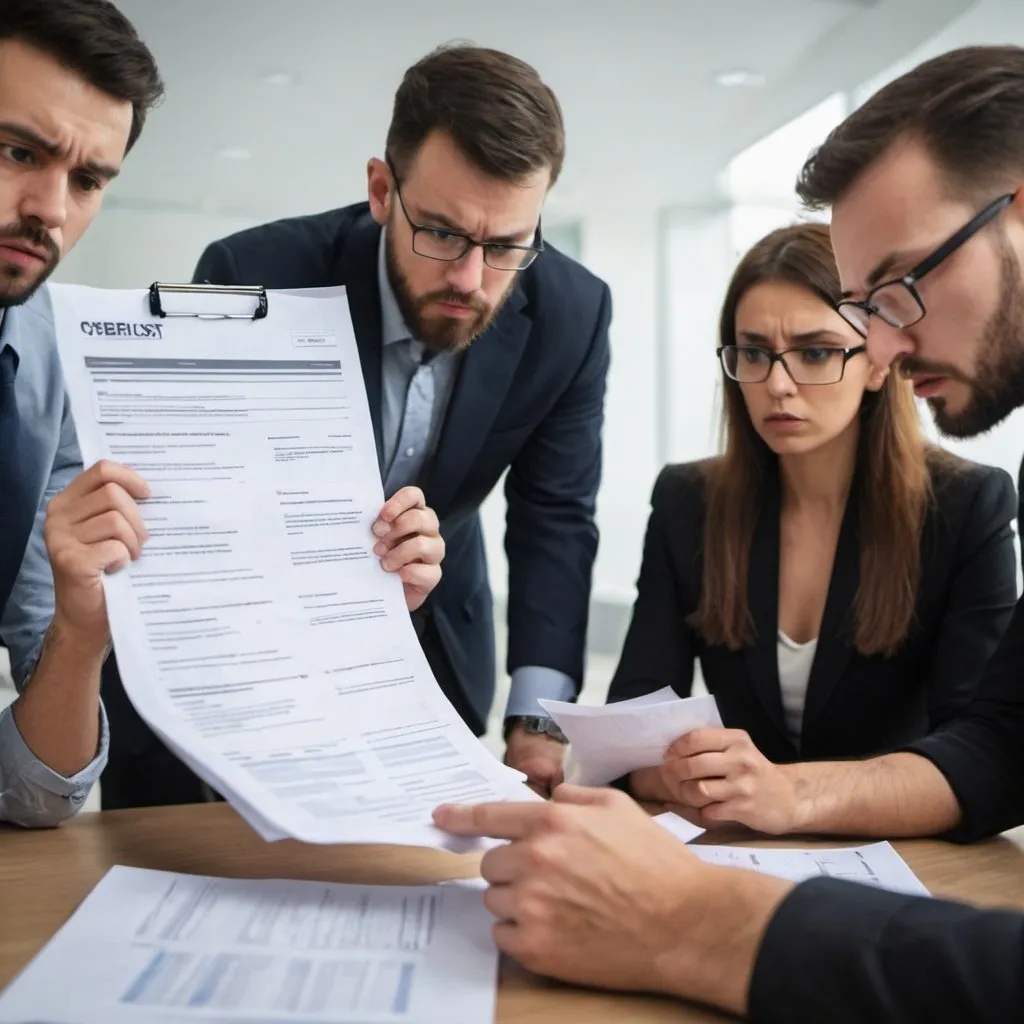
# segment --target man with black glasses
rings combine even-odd
[[[619,792],[561,788],[546,805],[510,804],[438,809],[437,822],[457,834],[500,836],[512,841],[485,855],[483,868],[499,946],[531,967],[565,980],[625,989],[660,991],[704,1001],[764,1022],[996,1022],[1024,1019],[1024,914],[988,911],[821,878],[798,884],[699,862]],[[865,332],[869,357],[879,366],[899,365],[949,435],[967,436],[989,429],[1024,401],[1024,54],[1018,47],[983,47],[951,52],[922,65],[886,87],[840,125],[804,168],[798,191],[809,206],[832,206],[832,240],[846,294],[840,312]],[[901,751],[863,762],[801,765],[793,786],[790,831],[889,836],[939,835],[964,842],[1024,823],[1024,607],[1020,604],[965,716]],[[732,765],[722,762],[714,800],[730,801]],[[710,805],[703,782],[693,782],[694,804]]]
[[[442,690],[476,734],[484,733],[495,686],[494,619],[478,508],[506,470],[510,698],[506,711],[507,760],[544,794],[561,778],[562,742],[537,698],[571,699],[581,686],[592,568],[598,542],[594,514],[601,462],[601,438],[611,304],[607,285],[543,242],[541,208],[563,165],[564,129],[558,101],[532,68],[503,52],[456,45],[433,52],[407,71],[396,96],[383,158],[368,161],[368,203],[261,226],[209,245],[194,277],[216,284],[258,284],[273,288],[346,287],[374,425],[385,495],[418,484],[440,518],[447,549],[442,583],[414,618],[424,651]],[[131,709],[113,672],[103,685],[113,733],[109,765],[102,781],[105,808],[202,798],[201,784],[165,751]]]

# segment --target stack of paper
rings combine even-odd
[[[463,844],[433,826],[430,811],[441,802],[531,798],[520,774],[496,761],[470,732],[441,693],[419,646],[397,576],[385,573],[373,551],[372,525],[384,502],[366,394],[344,289],[296,295],[271,292],[265,320],[158,318],[149,312],[146,292],[53,286],[52,295],[62,365],[86,465],[105,458],[133,466],[153,488],[141,511],[150,536],[141,559],[104,582],[120,673],[132,703],[154,732],[268,839],[292,837],[311,842],[389,842],[462,848]]]
[[[570,744],[566,759],[565,776],[569,783],[593,786],[604,785],[637,769],[656,766],[662,763],[666,750],[680,737],[696,728],[721,727],[722,723],[714,697],[710,695],[682,699],[667,687],[659,691],[630,700],[601,706],[589,706],[543,699],[539,702],[564,732]]]
[[[75,1024],[179,1024],[214,1020],[293,1022],[414,1022],[418,1024],[489,1024],[494,1019],[498,953],[491,937],[492,922],[478,888],[449,886],[419,887],[357,886],[317,882],[222,879],[115,866],[59,932],[0,998],[0,1024],[48,1021]]]

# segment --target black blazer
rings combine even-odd
[[[766,931],[754,969],[749,996],[749,1020],[757,1024],[979,1024],[1024,1021],[1024,913],[1002,910],[981,910],[944,900],[899,894],[836,879],[817,878],[800,884],[782,903]]]
[[[605,283],[551,246],[522,274],[491,326],[464,354],[428,476],[420,482],[439,517],[447,547],[443,579],[423,608],[440,641],[441,652],[423,645],[437,676],[452,675],[461,691],[463,716],[482,733],[493,698],[496,677],[492,601],[478,508],[506,470],[507,523],[505,540],[510,567],[508,607],[508,671],[530,665],[559,669],[581,685],[593,561],[599,540],[593,514],[600,477],[604,392],[609,359],[610,291]],[[265,224],[212,243],[201,256],[194,280],[218,284],[252,284],[280,290],[346,285],[376,439],[381,440],[382,335],[378,270],[379,226],[372,220],[367,202],[327,212]],[[126,745],[132,753],[153,742],[152,736],[131,707],[111,666],[102,684],[112,731],[111,765]]]
[[[850,615],[859,582],[858,497],[863,481],[855,477],[841,529],[815,657],[807,689],[800,750],[790,740],[784,723],[777,658],[780,491],[776,471],[768,474],[750,551],[748,594],[757,640],[751,648],[737,651],[706,643],[684,620],[699,604],[704,516],[704,477],[700,463],[666,467],[655,485],[635,608],[622,656],[610,688],[609,701],[628,699],[670,685],[682,696],[690,695],[694,657],[700,659],[707,690],[715,695],[725,726],[747,730],[758,749],[775,763],[870,756],[922,737],[960,714],[970,702],[984,666],[1008,624],[1016,598],[1016,562],[1010,523],[1017,511],[1013,482],[1004,471],[962,462],[955,469],[936,461],[931,469],[934,497],[923,526],[921,575],[914,623],[900,650],[893,657],[859,655],[852,644]]]

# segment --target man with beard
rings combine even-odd
[[[892,893],[824,877],[800,884],[701,863],[619,792],[561,787],[548,805],[510,804],[438,809],[437,823],[460,835],[490,835],[512,840],[487,854],[482,864],[499,947],[540,972],[578,983],[670,993],[723,1007],[757,1021],[923,1022],[1024,1020],[1024,915]],[[832,242],[847,296],[839,311],[866,334],[869,357],[878,366],[900,365],[946,432],[966,437],[993,427],[1024,400],[1024,49],[980,46],[951,52],[922,65],[883,89],[837,128],[804,168],[798,190],[809,206],[832,206]],[[761,830],[887,836],[939,835],[966,842],[1024,823],[1024,606],[1020,604],[966,715],[900,751],[862,762],[792,766],[770,821],[751,816],[745,798],[752,772],[771,770],[729,749],[709,749],[700,732],[691,733],[679,755],[691,768],[679,798],[709,824],[737,820]]]
[[[138,554],[141,525],[133,499],[144,494],[143,482],[122,466],[98,466],[74,479],[82,468],[58,363],[51,308],[43,283],[97,215],[106,185],[114,178],[163,88],[153,58],[125,18],[105,0],[5,0],[0,9],[0,640],[7,649],[20,697],[0,714],[0,819],[28,826],[52,826],[81,807],[106,758],[107,730],[99,700],[100,669],[109,642],[100,577]]]
[[[541,207],[563,164],[564,128],[558,101],[533,68],[506,54],[469,46],[437,49],[408,70],[396,95],[383,158],[368,161],[368,203],[265,225],[213,243],[202,256],[194,278],[216,284],[257,284],[272,288],[346,287],[372,418],[385,494],[419,483],[440,518],[447,547],[445,578],[415,619],[420,641],[440,687],[475,734],[484,733],[495,682],[493,619],[479,508],[506,469],[510,698],[506,712],[507,760],[544,794],[561,778],[562,740],[537,698],[571,699],[581,685],[592,566],[598,542],[593,513],[599,478],[610,303],[608,286],[542,241]],[[129,707],[112,672],[103,687],[114,739],[102,786],[105,808],[200,799],[199,782],[167,753]]]

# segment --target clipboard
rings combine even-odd
[[[268,316],[268,300],[265,286],[196,284],[178,284],[162,282],[154,282],[149,289],[149,306],[151,314],[162,318],[185,317],[204,319],[259,320]],[[252,297],[256,303],[253,313],[230,313],[175,311],[165,310],[160,291],[164,293],[185,294],[204,294],[246,296]]]

